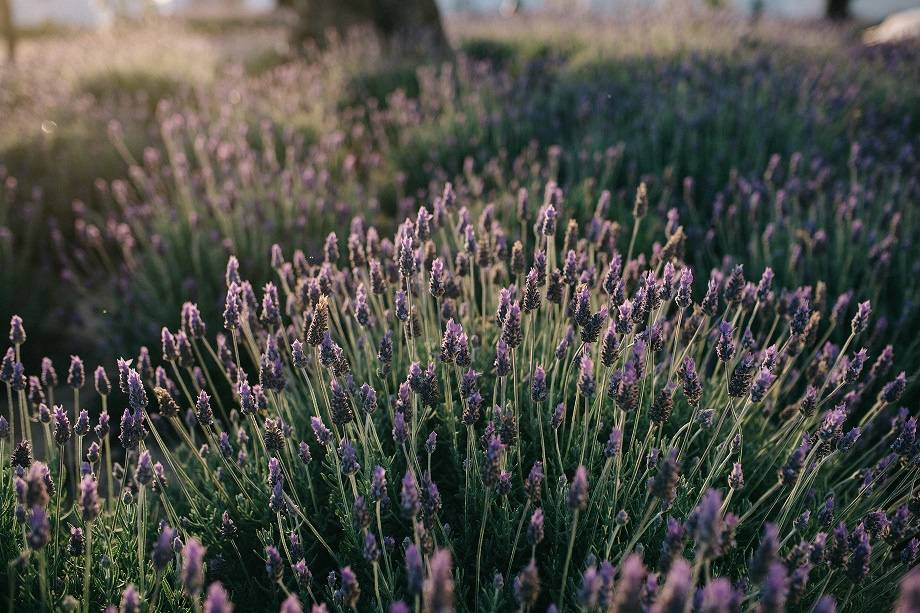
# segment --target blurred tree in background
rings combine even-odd
[[[11,62],[15,61],[16,35],[15,28],[13,24],[12,4],[12,0],[0,0],[0,28],[6,41],[7,49],[7,59]]]
[[[849,0],[827,0],[826,7],[826,16],[831,19],[845,19],[849,17]]]
[[[393,40],[400,37],[417,45],[438,48],[447,47],[439,10],[434,0],[292,0],[299,16],[294,31],[295,41],[313,40],[321,44],[329,32],[343,33],[349,29],[358,26],[371,27],[386,40]]]

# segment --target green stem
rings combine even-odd
[[[564,600],[568,571],[572,556],[580,511],[576,508],[573,518],[571,532],[568,544],[566,556],[563,568],[563,572],[558,601],[560,607],[565,609]]]

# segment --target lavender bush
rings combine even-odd
[[[460,53],[453,62],[409,68],[371,38],[361,33],[299,58],[269,45],[278,32],[204,34],[193,28],[164,24],[46,44],[45,53],[26,53],[27,71],[0,70],[0,107],[10,115],[15,144],[0,143],[0,160],[19,181],[18,200],[0,204],[13,210],[29,201],[35,184],[44,185],[50,226],[7,222],[13,235],[35,233],[18,261],[51,261],[49,284],[72,297],[63,313],[47,308],[28,313],[34,338],[51,338],[63,326],[98,357],[143,344],[164,323],[175,327],[179,305],[187,297],[209,312],[222,302],[217,272],[228,254],[236,255],[258,286],[270,278],[267,246],[306,234],[297,244],[311,256],[335,220],[359,211],[387,232],[420,205],[429,205],[446,180],[471,198],[471,209],[499,201],[498,216],[510,211],[522,186],[536,200],[548,179],[565,188],[573,215],[587,224],[601,190],[627,205],[637,182],[645,180],[662,224],[669,209],[677,208],[689,237],[707,244],[688,255],[693,266],[720,267],[726,254],[753,269],[771,265],[787,286],[824,280],[833,294],[870,282],[877,313],[890,325],[909,325],[916,293],[912,285],[917,228],[907,203],[916,195],[917,97],[909,83],[918,61],[915,47],[862,48],[845,29],[764,20],[754,26],[732,15],[690,12],[638,14],[623,20],[536,19],[532,21],[451,20]],[[860,260],[839,267],[842,229],[851,225],[886,274],[866,275]],[[45,165],[16,153],[23,148],[49,155],[66,150],[58,137],[72,129],[86,135],[77,162],[65,158]],[[647,222],[637,237],[637,246],[648,250],[662,228]],[[4,311],[27,313],[20,292],[9,292]],[[181,42],[161,59],[157,41],[167,35]],[[112,60],[119,37],[131,39],[131,54]],[[278,60],[254,71],[251,61],[269,51]],[[67,55],[84,57],[70,74],[59,71]],[[82,160],[111,160],[105,167],[82,171]],[[160,88],[166,75],[178,83]],[[56,127],[39,129],[47,117]]]
[[[810,611],[917,610],[920,600],[916,412],[918,265],[917,92],[909,88],[920,57],[910,45],[864,49],[843,29],[691,12],[664,17],[654,13],[615,22],[458,20],[449,24],[460,51],[450,63],[412,67],[360,33],[298,58],[272,46],[266,66],[252,66],[269,30],[248,41],[179,29],[182,44],[152,67],[166,24],[140,30],[125,60],[106,60],[118,38],[90,36],[25,55],[28,71],[0,70],[0,110],[11,110],[14,146],[0,139],[0,179],[0,313],[11,315],[8,351],[0,355],[0,601],[12,609],[155,611],[305,610]],[[21,151],[58,154],[59,131],[83,129],[117,161],[93,160],[87,177],[79,165],[22,163]],[[71,74],[41,69],[74,53],[91,50]]]
[[[273,609],[438,610],[498,609],[717,610],[852,609],[892,605],[903,575],[903,603],[913,598],[917,541],[916,419],[901,405],[907,374],[892,370],[892,348],[879,346],[871,300],[830,300],[817,285],[782,288],[771,269],[711,271],[704,293],[693,288],[708,273],[685,263],[690,244],[679,219],[672,219],[654,252],[640,254],[632,239],[649,220],[648,188],[640,184],[628,214],[614,216],[603,193],[598,207],[599,229],[570,217],[565,192],[550,182],[541,203],[520,202],[520,224],[501,224],[490,206],[475,217],[448,183],[433,204],[404,221],[390,240],[357,216],[345,241],[329,233],[319,262],[273,246],[271,264],[277,276],[257,292],[231,257],[222,276],[227,291],[221,312],[203,313],[191,302],[182,307],[180,328],[163,328],[157,347],[92,371],[76,357],[58,375],[48,361],[32,376],[19,360],[27,328],[14,316],[2,370],[10,416],[2,422],[5,490],[2,530],[11,606],[182,610]]]

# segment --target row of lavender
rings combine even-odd
[[[537,194],[548,179],[566,188],[573,216],[587,222],[600,190],[612,190],[615,208],[626,207],[639,180],[647,182],[657,220],[638,236],[638,245],[649,248],[672,206],[679,210],[688,235],[706,248],[690,250],[691,264],[709,269],[730,253],[754,270],[772,266],[788,286],[825,281],[834,293],[869,282],[876,309],[891,326],[908,324],[915,300],[913,251],[918,225],[909,203],[916,197],[917,138],[910,89],[891,85],[909,81],[918,56],[909,46],[868,50],[853,48],[839,31],[815,27],[782,27],[766,21],[753,30],[743,21],[690,15],[622,23],[540,25],[536,58],[520,40],[519,24],[509,22],[504,37],[480,38],[484,25],[464,26],[463,51],[454,62],[393,72],[384,50],[371,41],[349,40],[322,55],[288,62],[252,78],[232,69],[193,101],[179,95],[162,103],[155,118],[118,114],[103,97],[91,102],[98,126],[89,130],[97,140],[107,140],[103,116],[120,117],[108,134],[127,166],[102,173],[123,179],[98,182],[97,195],[69,207],[69,195],[39,194],[33,177],[0,154],[0,162],[21,173],[16,181],[0,170],[0,249],[4,287],[41,287],[28,301],[18,291],[0,293],[0,310],[23,314],[40,344],[79,337],[86,353],[126,352],[148,340],[162,324],[176,326],[178,306],[189,298],[208,311],[219,308],[223,293],[217,280],[227,255],[235,254],[259,286],[271,277],[264,257],[272,243],[293,244],[315,255],[323,235],[358,210],[387,231],[420,204],[428,204],[446,180],[478,210],[490,202],[512,203],[519,187]],[[846,255],[849,243],[872,251],[871,268]],[[43,353],[29,346],[26,353],[37,360]],[[569,45],[553,39],[565,33]],[[622,41],[613,50],[604,41]]]
[[[835,610],[835,601],[856,610],[892,605],[902,576],[901,610],[916,610],[920,575],[909,573],[919,553],[916,418],[900,405],[907,375],[894,369],[893,334],[873,324],[872,305],[858,291],[829,294],[824,283],[782,288],[769,267],[749,279],[743,266],[711,270],[704,293],[694,291],[694,279],[707,275],[685,263],[692,246],[676,212],[670,214],[653,250],[640,254],[635,242],[652,220],[647,186],[639,185],[630,215],[614,218],[611,193],[601,193],[592,222],[581,230],[560,187],[550,182],[538,207],[521,190],[514,223],[503,225],[490,205],[475,218],[449,183],[433,203],[402,223],[391,240],[357,217],[345,242],[329,234],[320,263],[273,246],[270,260],[277,277],[257,295],[232,256],[226,268],[223,318],[186,303],[178,330],[163,329],[156,358],[144,348],[134,360],[118,360],[116,390],[101,366],[88,385],[82,360],[73,357],[63,386],[49,361],[31,377],[18,357],[27,334],[15,316],[1,373],[11,418],[2,420],[5,488],[1,541],[9,566],[10,605],[92,610],[112,603],[125,611],[251,608],[425,611],[486,608],[640,611]]]

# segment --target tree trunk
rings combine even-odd
[[[11,63],[15,62],[16,48],[16,33],[13,18],[12,0],[0,0],[0,23],[7,45],[7,60]]]
[[[311,39],[321,44],[330,31],[342,34],[357,26],[371,27],[385,39],[437,47],[446,47],[446,40],[438,8],[434,0],[299,0],[298,21],[293,37],[299,40]]]
[[[849,0],[827,0],[826,7],[826,15],[829,19],[840,20],[849,18]]]

